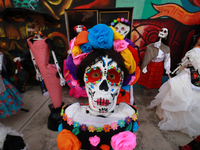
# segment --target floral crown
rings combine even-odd
[[[76,80],[76,75],[75,71],[71,71],[75,69],[70,70],[71,66],[77,67],[86,56],[91,52],[92,52],[92,49],[109,49],[113,48],[116,52],[119,52],[122,57],[124,61],[125,66],[128,71],[129,74],[126,81],[123,82],[123,86],[127,85],[131,85],[135,83],[138,80],[140,72],[138,65],[139,60],[137,52],[127,41],[123,39],[123,36],[119,33],[115,32],[115,30],[111,25],[110,27],[104,24],[97,24],[90,29],[89,30],[80,32],[75,38],[71,40],[69,44],[72,56],[72,57],[68,62],[67,68],[68,68],[70,73],[75,80]]]
[[[127,25],[130,25],[130,21],[126,20],[128,19],[122,18],[116,18],[118,19],[114,19],[112,23],[111,21],[111,26],[115,26],[116,24],[120,22]]]

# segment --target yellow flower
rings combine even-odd
[[[79,46],[74,46],[72,50],[73,55],[76,56],[82,53],[82,52]]]
[[[110,26],[109,27],[113,30],[114,34],[114,40],[123,40],[123,35],[121,35],[121,34],[116,32],[114,27]]]
[[[124,63],[126,67],[129,72],[129,74],[133,74],[131,73],[135,72],[136,68],[136,63],[134,58],[132,54],[128,48],[127,48],[122,51],[120,53],[124,60]]]
[[[94,126],[91,126],[91,124],[88,128],[89,132],[94,132],[95,130]]]
[[[136,114],[133,114],[132,116],[132,120],[136,121],[138,119]]]

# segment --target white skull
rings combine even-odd
[[[118,23],[114,26],[114,27],[117,33],[119,33],[124,36],[122,37],[125,38],[127,34],[128,34],[130,30],[130,26],[123,24],[120,22]]]
[[[104,115],[114,110],[114,109],[116,105],[117,99],[123,80],[124,73],[121,69],[117,67],[117,63],[107,56],[103,57],[90,67],[87,67],[85,72],[84,75],[84,79],[86,91],[88,96],[90,109],[100,114],[104,114]]]
[[[158,37],[163,38],[167,38],[168,34],[168,29],[166,28],[162,28],[161,31],[159,31]]]
[[[77,25],[76,28],[76,32],[79,33],[83,31],[83,29],[82,25]]]

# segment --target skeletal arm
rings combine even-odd
[[[50,39],[47,39],[46,42],[48,45],[50,49],[54,60],[54,65],[55,63],[60,79],[60,85],[63,86],[65,85],[65,79],[64,79],[60,69],[59,64],[56,57],[55,52],[54,52],[52,44]]]
[[[189,59],[188,56],[176,69],[171,73],[173,74],[178,70],[186,63],[190,60]]]
[[[31,50],[30,48],[31,59],[33,63],[36,73],[36,78],[38,81],[42,81],[43,79],[38,67],[34,57],[31,51]]]

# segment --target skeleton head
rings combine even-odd
[[[82,31],[83,31],[83,27],[81,25],[77,25],[76,28],[76,32],[79,33]]]
[[[89,99],[89,105],[92,110],[97,112],[107,114],[105,113],[111,112],[115,108],[117,100],[117,97],[119,93],[123,80],[123,74],[124,76],[123,70],[122,72],[120,68],[118,68],[117,63],[110,58],[107,55],[97,60],[91,67],[87,67],[85,72],[84,75],[84,79],[86,91]]]
[[[158,37],[163,38],[167,38],[168,34],[168,29],[166,28],[162,28],[161,31],[159,31]]]
[[[128,34],[130,30],[130,26],[123,24],[121,22],[117,23],[114,27],[115,28],[117,33],[119,33],[124,36],[122,37],[125,38],[127,34]]]

